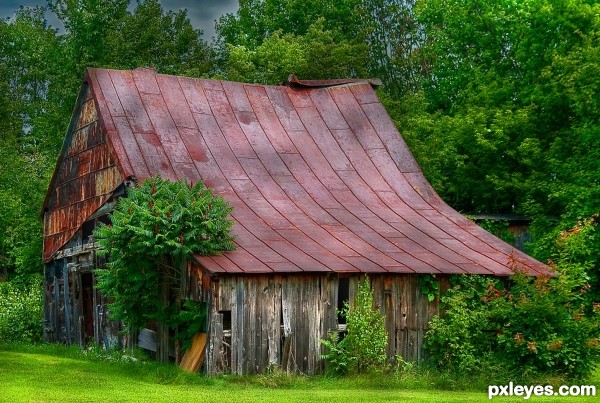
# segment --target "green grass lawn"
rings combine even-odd
[[[359,402],[381,402],[404,401],[429,402],[479,402],[488,401],[486,387],[475,387],[476,390],[461,391],[439,389],[441,384],[434,385],[431,378],[425,377],[400,379],[392,377],[360,377],[339,379],[323,377],[290,377],[283,374],[267,376],[240,377],[230,376],[211,378],[185,373],[172,366],[159,365],[154,363],[124,362],[113,356],[84,355],[77,349],[54,345],[30,346],[0,345],[0,401],[13,402],[44,402],[49,401],[72,402],[112,402],[116,401],[151,402]],[[550,398],[533,396],[528,400],[535,402],[565,401],[585,402],[600,401],[600,397]],[[495,398],[491,401],[506,402],[525,401],[522,397]],[[445,386],[457,388],[450,382]]]

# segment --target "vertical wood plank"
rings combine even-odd
[[[71,317],[71,309],[70,298],[69,275],[68,267],[67,262],[63,261],[63,292],[64,314],[65,340],[67,344],[72,344],[71,333],[72,328]]]
[[[267,356],[267,362],[269,367],[281,365],[280,357],[281,353],[281,303],[281,275],[275,275],[268,278],[268,289],[269,291],[268,298],[265,305],[269,308],[267,321],[266,325],[267,329],[267,347],[268,351]]]
[[[417,355],[416,359],[417,363],[422,363],[424,356],[423,346],[424,330],[422,329],[418,329],[417,334]]]
[[[208,375],[216,375],[224,371],[224,363],[223,328],[223,315],[213,309],[211,313],[210,328],[210,334],[207,355],[207,364],[206,366]]]
[[[306,313],[306,308],[303,297],[304,285],[301,280],[300,276],[296,275],[290,278],[291,282],[290,292],[291,290],[293,308],[292,312],[294,316],[292,317],[293,335],[294,333],[291,355],[293,372],[299,372],[304,373],[305,369],[304,364],[306,355],[305,354],[306,350],[305,345],[307,341],[304,336],[306,329],[308,319]]]
[[[92,292],[92,310],[93,322],[94,340],[96,344],[101,345],[102,341],[101,339],[100,326],[100,319],[98,316],[98,311],[97,306],[98,308],[100,298],[99,296],[99,292],[96,285],[97,281],[96,275],[93,275],[92,278],[93,285]]]
[[[269,283],[267,275],[261,275],[258,285],[259,285],[257,292],[257,312],[259,312],[260,320],[260,326],[258,326],[257,331],[256,356],[258,364],[258,373],[264,373],[268,367],[268,345],[269,341],[268,334],[268,322],[271,316],[270,314],[271,310],[269,305],[270,297]]]
[[[244,356],[243,352],[244,348],[243,344],[244,326],[244,297],[243,282],[239,281],[237,276],[235,279],[235,303],[232,307],[231,316],[232,314],[232,343],[231,347],[232,357],[232,373],[240,375],[243,374],[243,370]]]
[[[307,285],[305,294],[308,318],[308,342],[306,354],[307,357],[306,370],[309,375],[313,375],[319,370],[317,370],[320,358],[321,317],[320,315],[321,311],[320,279],[321,275],[311,275],[307,280],[306,286]]]
[[[407,327],[402,329],[398,329],[396,333],[396,354],[399,354],[405,361],[409,361],[408,356],[408,331]]]
[[[418,303],[416,291],[417,287],[417,278],[413,275],[408,275],[407,278],[406,290],[407,294],[407,300],[408,304],[407,309],[407,328],[412,331],[418,328],[417,324],[418,320],[417,305]]]
[[[403,276],[399,278],[399,294],[400,298],[399,302],[401,318],[400,324],[400,329],[404,330],[408,328],[409,308],[409,294],[410,294],[408,285],[410,276]]]
[[[289,280],[289,276],[285,276],[282,280],[282,313],[283,317],[282,317],[284,337],[288,337],[292,332],[290,316],[291,305],[290,301]]]
[[[321,277],[321,300],[320,311],[321,320],[320,339],[328,339],[330,331],[337,331],[338,327],[337,308],[338,294],[339,276],[335,273],[329,273]],[[319,360],[319,365],[317,370],[321,372],[325,370],[325,364],[324,360]],[[320,345],[318,354],[320,355],[326,352],[324,346]]]
[[[407,329],[407,356],[406,361],[417,361],[418,357],[418,331],[413,329]]]
[[[290,276],[282,277],[282,308],[284,332],[284,344],[282,358],[282,367],[284,371],[289,372],[293,371],[293,358],[292,356],[294,348],[294,330],[293,325],[295,302],[292,288],[294,284],[290,280]]]
[[[383,275],[382,301],[381,309],[385,316],[384,319],[384,324],[388,338],[386,352],[388,359],[393,359],[396,354],[396,311],[394,302],[395,280],[398,276]]]

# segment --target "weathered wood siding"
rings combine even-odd
[[[60,248],[67,243],[90,215],[109,199],[113,190],[117,188],[123,180],[110,149],[106,134],[102,128],[99,120],[95,102],[87,85],[83,85],[72,119],[52,182],[53,186],[47,197],[44,218],[44,260],[48,260]]]
[[[209,286],[214,299],[209,309],[209,337],[206,369],[209,374],[228,372],[239,374],[263,373],[274,366],[290,372],[313,374],[324,371],[324,363],[319,356],[324,352],[320,340],[326,338],[329,331],[338,331],[338,309],[339,275],[332,273],[327,274],[223,275],[209,283],[198,284],[198,288]],[[432,317],[439,313],[439,303],[437,299],[430,303],[420,292],[417,282],[417,275],[371,274],[371,280],[375,303],[385,316],[385,323],[388,334],[388,355],[392,360],[397,354],[410,361],[422,360],[422,344],[424,334]],[[351,302],[362,275],[348,275],[348,294]],[[442,288],[446,288],[447,280],[442,278]]]
[[[379,306],[385,317],[385,324],[388,335],[388,346],[387,353],[391,360],[397,355],[408,361],[415,361],[419,362],[424,358],[422,346],[424,335],[429,327],[429,321],[436,315],[440,314],[439,297],[430,303],[421,292],[418,283],[418,275],[385,275],[370,275],[374,298],[374,304]],[[448,277],[440,277],[440,286],[443,291],[448,289]]]
[[[120,332],[121,328],[120,323],[109,319],[108,308],[102,295],[96,289],[96,279],[93,269],[99,265],[93,248],[83,248],[77,253],[70,256],[55,260],[46,265],[45,270],[44,334],[46,341],[85,346],[92,342],[107,347],[119,347],[122,343]]]

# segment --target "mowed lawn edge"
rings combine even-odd
[[[76,357],[72,350],[65,349],[65,356],[43,351],[16,351],[12,349],[4,349],[0,344],[0,401],[13,402],[151,402],[355,402],[383,402],[404,401],[427,402],[478,402],[489,401],[486,392],[468,391],[450,391],[435,389],[415,389],[367,386],[360,382],[353,386],[352,378],[298,378],[282,387],[269,387],[254,383],[247,378],[231,377],[209,378],[177,371],[170,367],[153,364],[96,361]],[[598,401],[599,397],[542,397],[532,396],[528,401],[568,401],[585,402]],[[524,401],[523,397],[497,398],[491,401],[508,402]]]

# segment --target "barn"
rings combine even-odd
[[[188,265],[180,292],[182,297],[207,303],[208,311],[205,369],[207,373],[258,374],[275,366],[288,371],[312,374],[323,370],[321,339],[345,327],[336,310],[352,299],[360,279],[368,274],[377,305],[385,316],[389,356],[401,355],[405,360],[418,360],[422,357],[421,344],[430,319],[441,310],[437,298],[430,302],[419,290],[419,277],[435,274],[443,289],[449,275],[466,273],[507,276],[517,267],[533,275],[546,274],[549,268],[486,232],[447,205],[431,187],[374,91],[376,80],[301,81],[292,76],[286,85],[268,86],[158,74],[150,67],[129,71],[89,68],[86,72],[43,207],[44,227],[45,297],[44,330],[46,341],[84,344],[94,341],[108,347],[122,344],[118,324],[110,320],[104,298],[95,288],[94,269],[102,265],[91,233],[99,222],[108,222],[111,210],[129,185],[155,175],[174,180],[201,181],[232,204],[236,250],[217,256],[196,256]]]

